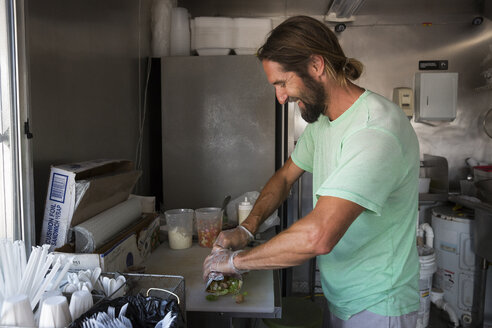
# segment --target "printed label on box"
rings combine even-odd
[[[49,182],[47,198],[41,234],[41,243],[50,245],[50,251],[65,244],[68,231],[70,224],[70,219],[73,213],[74,207],[74,191],[71,190],[75,184],[74,179],[74,173],[52,168]]]
[[[68,176],[57,173],[54,173],[52,178],[49,198],[50,200],[62,203],[66,202],[65,201],[65,196],[66,190],[68,183]]]

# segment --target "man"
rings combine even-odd
[[[297,101],[304,119],[309,123],[299,140],[291,157],[266,184],[247,219],[235,229],[221,232],[212,252],[204,261],[204,278],[212,271],[227,273],[239,273],[250,270],[283,268],[298,265],[317,255],[324,293],[329,305],[331,327],[415,327],[419,307],[418,280],[419,267],[415,238],[418,198],[419,150],[417,137],[402,110],[386,99],[352,83],[362,73],[362,63],[352,58],[347,58],[341,48],[335,35],[322,23],[308,16],[291,17],[274,29],[258,53],[268,80],[275,87],[277,100],[282,104],[291,101]],[[313,211],[264,244],[248,250],[242,250],[251,239],[261,223],[284,201],[292,185],[305,171],[313,172]]]

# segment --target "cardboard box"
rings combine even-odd
[[[50,244],[50,251],[67,244],[70,240],[68,232],[70,228],[126,200],[142,172],[134,170],[133,162],[126,160],[94,160],[85,162],[53,166],[51,168],[42,229],[41,233],[40,244]]]
[[[74,247],[68,244],[56,249],[54,253],[55,256],[68,256],[73,257],[71,270],[79,270],[92,269],[100,266],[103,272],[130,272],[133,268],[142,264],[145,259],[148,250],[139,246],[139,241],[145,245],[152,244],[154,239],[158,232],[158,223],[159,219],[157,215],[153,213],[143,214],[143,217],[134,224],[117,235],[109,242],[91,254],[80,254],[74,253]],[[154,233],[148,233],[149,229],[156,230]]]

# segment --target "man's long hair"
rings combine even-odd
[[[291,71],[296,73],[301,77],[306,76],[308,64],[312,55],[319,55],[323,57],[325,61],[325,69],[328,74],[342,86],[347,85],[347,80],[355,80],[359,78],[363,70],[363,66],[361,62],[353,58],[347,58],[344,53],[334,33],[323,23],[313,18],[306,16],[296,16],[288,19],[272,30],[264,45],[259,48],[257,55],[260,60],[269,60],[279,63],[285,71]]]

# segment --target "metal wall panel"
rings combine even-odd
[[[275,171],[275,104],[274,88],[269,85],[259,62],[255,56],[197,56],[195,57],[165,57],[162,62],[162,92],[163,190],[164,208],[194,208],[214,206],[220,207],[225,196],[230,194],[233,199],[248,191],[259,191]]]
[[[465,164],[465,158],[473,157],[480,161],[492,163],[492,140],[484,132],[481,126],[484,115],[492,105],[492,89],[481,91],[475,90],[486,82],[480,75],[482,71],[492,66],[492,22],[486,19],[481,26],[471,26],[471,19],[462,18],[462,22],[446,23],[436,17],[435,24],[426,27],[421,24],[357,25],[357,21],[338,37],[347,56],[361,60],[365,66],[365,71],[357,83],[392,100],[393,87],[414,87],[414,75],[418,71],[418,60],[449,59],[449,72],[459,72],[457,118],[452,122],[433,122],[434,126],[412,122],[419,138],[421,154],[425,153],[444,157],[448,160],[450,185],[451,190],[458,190],[459,180],[466,178],[467,170]]]
[[[32,116],[31,124],[33,135],[33,159],[37,225],[39,229],[43,213],[50,165],[101,158],[124,158],[134,160],[138,134],[138,109],[141,104],[145,67],[145,58],[148,53],[150,34],[148,21],[150,14],[150,0],[112,0],[108,1],[86,0],[71,1],[57,0],[27,1],[27,29],[31,90],[30,105]]]

